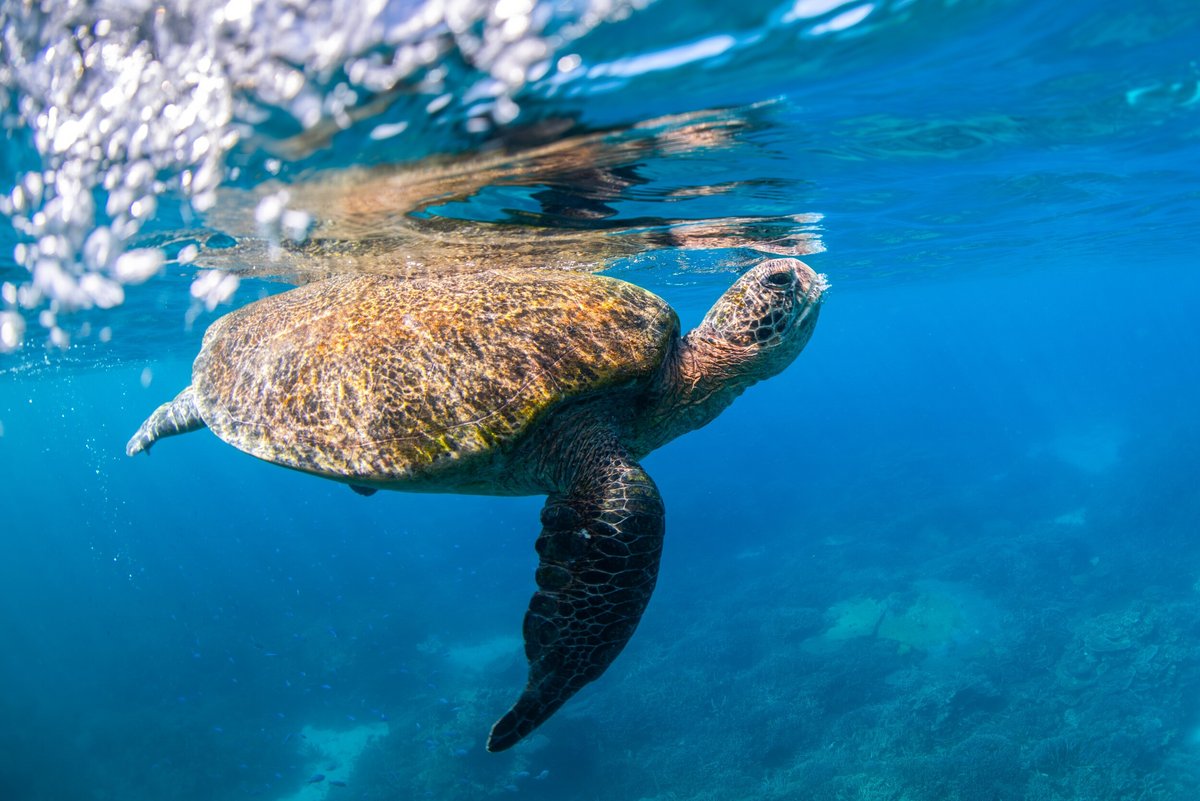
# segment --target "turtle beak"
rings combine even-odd
[[[798,305],[800,309],[800,323],[817,310],[829,285],[825,275],[817,273],[803,261],[793,260],[793,271],[796,278],[796,293]]]

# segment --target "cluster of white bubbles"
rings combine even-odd
[[[625,16],[648,0],[144,0],[0,0],[0,118],[10,133],[27,133],[39,163],[0,186],[0,212],[8,216],[21,239],[12,255],[30,276],[0,286],[0,352],[20,347],[29,317],[47,329],[49,342],[63,347],[71,340],[61,314],[70,310],[113,307],[124,302],[126,285],[144,281],[163,269],[165,254],[157,249],[129,249],[128,244],[155,214],[163,193],[175,193],[200,213],[211,207],[226,173],[225,156],[254,125],[282,112],[304,130],[325,124],[349,126],[356,108],[371,98],[403,86],[431,97],[425,111],[433,114],[455,102],[471,104],[470,125],[505,125],[519,113],[513,97],[518,88],[547,74],[555,52],[601,22]],[[206,304],[229,294],[231,284],[203,273],[191,293]],[[453,57],[473,70],[470,86],[448,86],[446,65]],[[393,123],[380,136],[403,133],[404,123]]]

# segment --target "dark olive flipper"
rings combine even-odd
[[[189,386],[177,395],[175,399],[158,407],[146,421],[142,424],[126,446],[127,456],[133,456],[143,451],[148,454],[152,444],[161,438],[185,433],[206,427],[196,407],[193,386]]]
[[[529,671],[527,686],[516,703],[492,728],[486,748],[494,753],[511,747],[538,727],[583,686],[599,677],[629,641],[647,605],[656,582],[664,530],[664,510],[658,490],[651,479],[612,437],[587,437],[575,457],[567,492],[550,496],[541,515],[543,529],[535,545],[540,557],[536,578],[538,589],[531,600],[523,628]]]
[[[350,487],[354,492],[362,496],[367,497],[374,495],[378,491],[377,489],[364,486],[351,484]]]

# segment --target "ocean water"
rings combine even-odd
[[[1007,801],[1194,800],[1200,790],[1200,276],[1200,9],[1194,2],[688,2],[440,5],[431,1],[363,4],[131,3],[1,4],[0,314],[0,800],[398,799]],[[632,641],[608,671],[511,752],[486,753],[486,732],[524,685],[521,621],[533,584],[541,499],[380,493],[372,497],[252,459],[203,431],[161,443],[150,457],[126,458],[123,445],[151,410],[186,385],[203,330],[227,310],[322,275],[368,270],[410,275],[504,265],[602,271],[660,293],[690,328],[744,268],[772,255],[799,255],[832,283],[813,340],[788,371],[751,389],[715,421],[644,459],[667,504],[667,539],[656,593]]]

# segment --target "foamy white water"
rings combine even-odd
[[[304,3],[204,0],[30,3],[1,1],[0,114],[7,129],[27,135],[37,156],[0,201],[0,208],[24,239],[12,255],[29,273],[29,280],[3,286],[6,311],[0,321],[0,351],[18,347],[26,329],[15,309],[44,309],[51,340],[66,344],[67,332],[57,324],[59,312],[121,304],[124,285],[144,281],[162,269],[166,258],[154,248],[129,252],[129,243],[157,213],[162,198],[181,198],[186,208],[202,213],[214,206],[217,187],[229,177],[226,156],[261,123],[302,131],[342,129],[396,92],[428,96],[427,114],[454,112],[476,130],[510,122],[518,112],[513,93],[554,68],[556,52],[601,22],[630,14],[642,0],[580,0],[573,2],[454,0],[319,0]],[[405,127],[390,123],[378,137],[404,136]],[[213,297],[208,284],[192,291],[208,305]],[[299,215],[279,209],[279,220],[299,224]],[[448,81],[452,65],[461,72],[464,63],[468,74]]]

